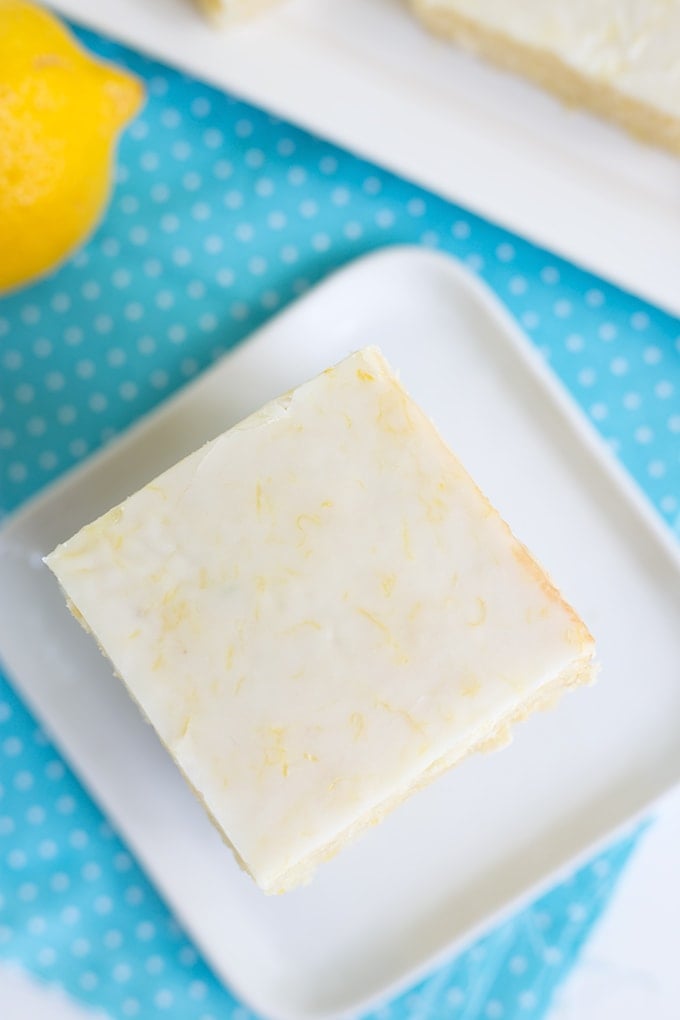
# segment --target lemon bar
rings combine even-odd
[[[431,29],[486,57],[502,67],[530,78],[572,105],[583,106],[614,121],[642,139],[680,153],[680,3],[676,0],[503,0],[410,0],[415,11]]]
[[[593,640],[584,625],[477,487],[376,349],[368,347],[273,402],[184,459],[47,556],[77,618],[89,629],[246,870],[266,893],[284,891],[308,880],[316,866],[413,791],[471,752],[505,740],[510,724],[593,674]]]

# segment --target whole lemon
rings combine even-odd
[[[115,144],[120,131],[139,109],[144,97],[141,83],[128,73],[91,58],[53,15],[23,0],[0,0],[0,291],[17,287],[49,271],[84,241],[104,211],[111,185]]]

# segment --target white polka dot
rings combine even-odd
[[[637,442],[644,445],[649,444],[652,440],[654,435],[652,430],[648,425],[644,425],[637,428],[634,433],[634,437]]]
[[[267,219],[267,223],[270,229],[275,230],[281,230],[287,225],[287,218],[285,214],[279,210],[275,210],[268,215]]]
[[[363,226],[357,221],[348,221],[343,228],[343,234],[350,240],[358,240],[363,234]]]
[[[122,933],[116,929],[109,929],[104,935],[103,942],[107,949],[117,949],[122,945],[123,939]]]
[[[587,387],[592,386],[596,380],[596,371],[592,368],[588,367],[581,370],[578,374],[578,381],[582,386]]]
[[[56,962],[57,956],[56,951],[51,947],[47,946],[40,949],[37,954],[37,959],[41,966],[46,967],[51,966]]]
[[[641,405],[642,399],[639,393],[635,392],[629,392],[624,395],[622,401],[623,405],[626,410],[637,410]]]
[[[206,118],[210,113],[212,108],[209,100],[203,96],[199,96],[191,102],[190,108],[193,115],[198,118]]]
[[[345,187],[335,187],[331,193],[331,203],[339,208],[345,206],[350,202],[351,196],[350,191]]]
[[[180,124],[182,119],[179,111],[173,107],[166,107],[160,114],[160,121],[163,126],[171,130],[176,129]]]
[[[640,331],[646,330],[650,324],[650,320],[648,314],[642,311],[631,314],[630,323],[633,329]]]
[[[215,233],[207,237],[204,242],[203,245],[204,250],[209,254],[219,254],[223,249],[224,243],[221,237]]]
[[[519,276],[513,276],[508,283],[508,288],[511,293],[518,296],[526,293],[528,286],[526,278]]]
[[[326,233],[321,232],[313,235],[311,243],[313,249],[318,252],[324,252],[329,250],[331,246],[331,237]]]
[[[95,392],[90,395],[88,399],[88,405],[91,410],[96,413],[102,413],[108,406],[108,398],[103,392]]]
[[[3,317],[0,317],[0,336],[5,336],[9,331],[9,323],[7,319]]]
[[[213,167],[213,175],[219,180],[225,180],[233,175],[233,165],[229,160],[221,159],[216,161]]]
[[[138,940],[143,941],[148,941],[154,937],[156,933],[155,927],[150,921],[144,921],[137,925],[135,929],[135,934]]]
[[[26,424],[26,431],[33,436],[41,436],[47,431],[47,425],[46,420],[40,417],[34,416],[29,418]]]
[[[504,1008],[500,1000],[489,1000],[489,1001],[486,1005],[484,1015],[490,1019],[488,1020],[500,1020],[504,1015]]]
[[[300,166],[292,166],[287,173],[287,181],[293,186],[300,186],[306,182],[307,178],[306,170]]]
[[[421,244],[429,248],[436,248],[439,244],[439,236],[435,231],[429,230],[421,234],[420,239]]]
[[[299,296],[309,290],[310,286],[310,282],[307,278],[299,277],[294,280],[292,286],[293,293]]]
[[[183,376],[190,377],[196,373],[198,369],[198,364],[194,358],[185,358],[180,365],[180,370]]]
[[[58,854],[58,847],[56,842],[52,839],[47,839],[42,841],[41,841],[38,847],[38,853],[41,858],[45,860],[52,860]]]
[[[281,138],[276,147],[279,155],[286,157],[292,156],[295,151],[295,143],[289,138]]]
[[[226,267],[221,267],[217,272],[215,277],[218,284],[222,287],[227,288],[233,285],[235,279],[235,275],[233,271]]]
[[[128,998],[123,1001],[121,1008],[123,1015],[126,1017],[132,1017],[138,1015],[140,1008],[140,1004],[138,1000],[134,998]]]
[[[187,331],[185,326],[179,323],[175,323],[170,326],[167,334],[170,341],[174,344],[181,344],[187,339]]]
[[[139,211],[139,201],[135,195],[123,195],[118,204],[121,211],[127,215],[133,215]]]
[[[70,346],[78,346],[82,341],[84,336],[83,331],[80,327],[72,326],[64,330],[64,338],[66,343]]]
[[[47,337],[40,337],[33,343],[33,350],[36,357],[41,358],[47,357],[52,353],[53,347],[52,343]]]
[[[127,903],[134,906],[140,904],[144,898],[143,890],[139,886],[131,885],[126,888],[124,895],[124,897]]]
[[[100,314],[95,317],[94,322],[94,329],[98,334],[103,335],[110,333],[113,328],[113,320],[111,316],[106,314]]]
[[[87,441],[83,438],[76,438],[69,443],[69,450],[73,457],[79,458],[85,455],[89,448]]]
[[[223,145],[224,139],[222,132],[215,128],[211,128],[204,132],[203,137],[204,145],[208,148],[214,150]]]
[[[255,148],[251,148],[246,151],[244,158],[245,165],[252,169],[261,169],[265,162],[265,154],[261,149]]]
[[[506,263],[512,261],[515,257],[515,248],[510,244],[505,242],[496,247],[496,256],[499,261]]]
[[[190,967],[194,966],[198,959],[197,954],[194,948],[188,945],[182,947],[178,955],[178,958],[181,964],[186,967]]]
[[[161,230],[165,233],[174,233],[179,229],[180,223],[178,216],[173,213],[168,213],[161,216],[160,223]]]
[[[337,172],[338,166],[338,162],[336,158],[331,156],[323,156],[319,162],[319,169],[322,174],[327,175],[331,175]]]
[[[148,124],[144,121],[138,118],[131,126],[129,130],[132,137],[137,140],[141,140],[148,136],[149,130]]]
[[[27,325],[35,325],[40,321],[41,315],[41,311],[39,307],[35,305],[26,305],[21,309],[20,316],[23,322]]]
[[[255,233],[253,225],[249,223],[241,223],[235,228],[234,235],[238,241],[247,242],[252,240]]]
[[[27,856],[24,850],[18,849],[14,849],[9,852],[6,859],[9,867],[13,870],[19,870],[26,866],[27,860]]]
[[[0,835],[4,836],[9,835],[14,832],[15,828],[15,822],[11,817],[7,816],[2,816],[0,819]]]
[[[173,307],[175,303],[175,296],[171,290],[161,290],[155,297],[155,303],[157,307],[163,310],[167,310]]]
[[[280,296],[276,291],[268,290],[262,293],[260,300],[261,305],[268,310],[274,310],[280,303]]]
[[[130,285],[132,277],[130,272],[126,269],[120,268],[114,271],[111,277],[111,281],[114,287],[118,289],[123,289]]]
[[[57,872],[50,878],[50,887],[56,892],[65,892],[70,886],[70,878],[65,872]]]
[[[31,403],[33,401],[35,394],[35,390],[33,386],[27,383],[23,383],[15,388],[14,394],[16,401],[23,404]]]
[[[153,336],[145,335],[138,339],[137,343],[137,347],[140,353],[144,355],[149,355],[155,352],[156,348],[156,342]]]
[[[643,359],[646,364],[651,365],[657,365],[662,359],[663,353],[659,347],[655,346],[647,346],[643,352]]]
[[[662,510],[666,513],[672,513],[678,508],[678,501],[673,495],[669,494],[661,498],[660,505]]]
[[[362,188],[365,193],[372,196],[378,195],[382,190],[382,182],[377,176],[369,176],[363,180]]]
[[[93,861],[89,861],[81,868],[81,874],[84,880],[88,882],[95,881],[101,877],[101,868],[97,862]]]
[[[35,936],[39,936],[45,933],[47,929],[47,922],[44,916],[36,915],[28,919],[27,928],[31,935]]]
[[[596,288],[591,288],[586,292],[585,297],[586,304],[594,308],[601,307],[605,301],[605,297],[602,291]]]
[[[97,915],[102,916],[110,914],[113,909],[113,901],[110,896],[100,895],[94,900],[93,907],[94,910]]]
[[[560,299],[554,304],[553,309],[554,315],[558,318],[566,318],[570,316],[573,310],[571,302],[565,299]]]
[[[593,419],[597,421],[603,421],[608,415],[608,408],[606,404],[601,402],[597,402],[592,405],[590,409],[590,414]]]
[[[452,224],[451,231],[453,237],[459,240],[464,240],[470,238],[471,230],[469,223],[459,219]]]
[[[82,988],[88,991],[95,989],[99,983],[99,979],[96,973],[92,971],[84,971],[79,978],[79,983]]]
[[[208,312],[201,315],[199,319],[199,327],[202,332],[209,333],[215,331],[218,325],[218,319],[216,315]]]
[[[96,374],[96,367],[94,363],[91,359],[81,359],[76,363],[75,370],[77,375],[82,379],[90,379]]]
[[[148,85],[150,93],[155,96],[162,96],[166,94],[168,90],[168,80],[161,75],[154,75],[149,81]]]
[[[9,370],[17,370],[22,366],[23,362],[22,355],[17,351],[12,349],[4,352],[2,361],[5,367]]]
[[[194,299],[199,299],[204,298],[206,291],[205,285],[202,280],[194,279],[189,282],[186,289],[188,296]]]
[[[162,973],[165,968],[165,962],[162,956],[156,954],[147,958],[145,962],[145,968],[146,972],[154,976]]]
[[[15,774],[13,782],[14,787],[18,790],[24,792],[32,788],[35,780],[33,774],[27,770],[22,770]]]
[[[157,204],[161,204],[169,200],[170,194],[170,190],[166,183],[160,182],[156,182],[152,187],[150,191],[150,196],[153,202]]]
[[[299,254],[298,250],[295,246],[287,245],[281,249],[280,255],[281,261],[287,264],[293,264],[298,260]]]
[[[146,260],[143,266],[145,276],[150,276],[153,278],[160,275],[163,270],[163,264],[156,258],[151,258]]]
[[[207,991],[207,987],[205,982],[196,980],[198,981],[192,981],[189,986],[189,997],[195,1001],[201,1001],[206,997]]]
[[[658,479],[664,476],[667,470],[665,463],[659,459],[655,459],[650,462],[647,467],[648,473],[653,479]]]
[[[521,321],[526,328],[531,330],[537,328],[540,322],[540,318],[537,312],[530,310],[524,311],[521,316]]]
[[[615,357],[610,363],[610,371],[613,375],[620,376],[626,374],[629,369],[629,365],[627,359],[620,357]]]
[[[69,795],[62,795],[56,799],[55,805],[57,812],[62,815],[69,815],[73,813],[76,807],[76,803],[73,797]]]
[[[62,313],[68,311],[71,306],[71,299],[69,295],[63,292],[57,292],[52,297],[50,301],[50,305],[53,310],[58,313]]]
[[[86,831],[82,829],[76,829],[71,832],[69,836],[69,842],[72,847],[76,849],[81,849],[88,845],[89,841],[89,837]]]
[[[76,408],[72,405],[61,405],[57,410],[57,419],[61,425],[66,425],[70,424],[76,419],[77,415]]]
[[[375,221],[378,227],[385,229],[391,227],[395,221],[395,216],[393,211],[389,209],[379,209],[375,216]]]
[[[144,226],[137,225],[130,230],[129,234],[129,238],[132,244],[136,246],[141,246],[147,243],[149,238],[149,232]]]
[[[39,465],[43,470],[50,471],[55,468],[58,462],[58,458],[54,451],[46,450],[41,453],[39,457]]]
[[[569,905],[567,912],[569,919],[572,923],[579,924],[585,921],[587,916],[587,912],[583,904],[577,902]]]
[[[2,746],[3,753],[8,757],[14,757],[20,754],[23,749],[23,742],[17,737],[9,737],[3,741]]]
[[[655,395],[660,399],[667,399],[673,395],[674,391],[674,385],[668,380],[664,379],[657,383],[654,388]]]
[[[524,956],[516,955],[509,960],[509,969],[513,974],[518,975],[525,973],[528,967],[528,961]]]
[[[29,823],[35,825],[40,825],[45,821],[46,813],[44,807],[38,804],[35,804],[30,806],[26,812],[26,818]]]
[[[230,308],[230,316],[237,321],[243,321],[249,316],[249,306],[244,302],[234,302]]]
[[[125,184],[129,179],[129,168],[124,164],[119,162],[114,169],[114,180],[116,184]]]
[[[17,894],[19,899],[24,902],[31,902],[36,899],[38,892],[38,888],[36,884],[31,882],[21,883],[18,889]]]
[[[0,704],[0,723],[7,722],[12,716],[12,711],[10,705],[6,702],[2,701]]]
[[[154,996],[154,1004],[161,1009],[168,1009],[174,1002],[174,997],[171,991],[167,988],[163,988],[158,990]]]
[[[478,253],[470,253],[465,258],[466,265],[474,272],[480,272],[484,267],[484,258]],[[527,314],[535,315],[535,313],[524,313]]]
[[[670,416],[667,423],[669,431],[676,433],[680,432],[680,414],[675,414]]]
[[[462,1005],[465,1000],[465,996],[461,988],[454,986],[448,989],[446,993],[446,999],[447,1005],[454,1007],[454,1008]]]
[[[535,993],[530,990],[521,992],[518,998],[519,1005],[523,1009],[531,1009],[535,1008],[537,1001]]]
[[[319,207],[317,202],[311,199],[305,199],[298,207],[299,213],[304,218],[308,219],[317,215],[319,211]]]
[[[173,249],[171,258],[174,264],[180,267],[184,267],[190,264],[192,260],[191,252],[187,248],[181,247]]]
[[[106,357],[108,364],[114,367],[119,367],[126,363],[127,357],[125,350],[119,347],[115,347],[108,350]]]
[[[114,982],[121,984],[126,982],[132,977],[132,969],[130,965],[126,963],[117,963],[112,970],[112,975]]]
[[[21,462],[16,461],[9,464],[7,471],[7,475],[12,482],[18,483],[22,482],[26,479],[28,472],[25,464]]]
[[[168,386],[169,378],[167,372],[160,369],[156,369],[150,375],[149,380],[152,387],[156,389],[163,389]]]
[[[231,210],[236,210],[242,207],[244,203],[244,197],[241,191],[235,190],[230,190],[225,195],[223,201],[226,207]]]
[[[115,237],[109,237],[103,239],[101,243],[101,251],[105,256],[113,258],[117,257],[120,253],[120,243]]]
[[[191,156],[191,147],[185,140],[181,140],[174,143],[171,150],[173,158],[178,161],[185,161]]]
[[[152,172],[158,169],[160,161],[157,153],[150,151],[145,151],[142,155],[139,161],[141,168],[145,171]]]
[[[84,249],[82,249],[76,253],[72,260],[72,265],[78,269],[85,268],[89,263],[90,259],[90,255],[88,251]]]
[[[0,431],[0,449],[10,449],[16,442],[16,434],[11,430],[3,427]]]
[[[131,302],[124,307],[124,317],[129,321],[138,321],[144,316],[144,308],[140,302]]]

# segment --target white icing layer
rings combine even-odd
[[[550,53],[585,76],[608,83],[632,98],[643,101],[673,116],[680,116],[680,0],[502,0],[417,0],[418,6],[435,10],[451,10],[483,26],[505,34],[526,45]]]
[[[329,844],[383,802],[406,790],[438,759],[469,748],[542,686],[592,650],[590,635],[493,510],[417,406],[407,396],[376,349],[367,349],[269,405],[175,466],[54,551],[46,560],[127,686],[261,887],[278,890],[286,873]]]

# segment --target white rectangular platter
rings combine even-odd
[[[118,441],[29,505],[0,532],[0,654],[13,680],[133,849],[225,983],[263,1015],[280,1020],[320,1020],[356,1012],[414,979],[630,820],[680,779],[680,580],[678,548],[560,388],[535,351],[480,283],[443,255],[404,247],[369,256],[317,287]],[[241,873],[148,726],[144,723],[93,642],[70,616],[40,556],[180,457],[263,403],[367,343],[377,343],[513,528],[548,568],[595,632],[603,669],[599,684],[570,695],[551,713],[537,715],[517,728],[514,744],[503,752],[471,759],[413,798],[321,870],[311,886],[281,897],[268,899]]]
[[[54,6],[64,14],[260,105],[393,170],[680,314],[677,267],[680,263],[680,201],[677,158],[634,141],[619,130],[588,115],[567,108],[533,86],[491,68],[428,34],[411,15],[404,0],[285,0],[257,19],[221,32],[202,19],[193,0],[165,0],[153,3],[125,0],[54,0]]]

